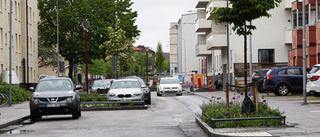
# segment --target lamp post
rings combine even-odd
[[[86,62],[86,90],[88,94],[88,67],[87,52],[87,30],[90,24],[90,22],[86,20],[87,21],[82,22],[82,26],[84,27],[85,33],[85,56],[86,60],[85,58]]]
[[[148,48],[146,51],[146,82],[148,82]]]

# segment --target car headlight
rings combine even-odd
[[[115,93],[111,93],[107,96],[113,97],[117,95]]]
[[[161,86],[160,88],[161,90],[165,88]]]
[[[67,103],[72,103],[72,98],[70,97],[66,99]]]
[[[178,89],[182,89],[182,86],[178,86]]]
[[[33,99],[33,104],[38,105],[39,103],[39,99]]]
[[[133,94],[136,96],[141,96],[143,94],[141,92],[137,92]]]

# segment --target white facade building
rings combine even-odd
[[[244,66],[244,36],[238,36],[232,29],[232,24],[229,28],[229,42],[228,39],[227,24],[224,23],[220,24],[214,22],[212,16],[208,11],[212,8],[226,7],[228,1],[218,0],[199,0],[196,6],[198,13],[196,25],[196,32],[204,33],[198,35],[198,41],[195,47],[197,57],[203,57],[207,58],[207,64],[208,76],[216,75],[219,73],[223,73],[224,83],[226,83],[228,71],[228,58],[230,63],[229,66],[231,77],[230,75],[231,85],[235,79],[243,79],[244,74],[242,73]],[[279,66],[288,66],[288,50],[290,50],[292,42],[291,37],[291,33],[287,33],[292,31],[291,26],[291,7],[287,6],[288,1],[283,1],[277,8],[267,11],[272,15],[270,18],[264,17],[252,21],[252,24],[258,28],[252,31],[252,36],[247,36],[247,59],[248,67],[247,76],[250,76],[250,69],[249,65],[250,61],[250,57],[252,54],[252,70],[255,70]],[[228,55],[228,42],[229,44],[229,58]],[[289,0],[293,2],[295,0]]]
[[[183,14],[179,20],[178,22],[177,39],[177,66],[178,70],[176,70],[180,73],[185,72],[193,72],[198,73],[200,72],[199,63],[199,57],[196,57],[196,54],[194,49],[194,45],[196,45],[197,41],[197,35],[195,31],[195,22],[197,18],[197,13],[191,13],[187,14]]]

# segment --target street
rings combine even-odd
[[[104,136],[102,137],[109,136],[118,137],[122,136],[131,137],[147,137],[151,136],[156,137],[205,137],[207,136],[195,122],[196,113],[201,113],[199,106],[203,101],[208,101],[208,99],[187,93],[182,96],[167,96],[157,97],[155,92],[152,92],[152,103],[146,110],[126,110],[92,111],[82,111],[82,116],[77,120],[72,119],[70,115],[65,115],[43,116],[42,120],[32,124],[22,126],[17,128],[10,133],[3,134],[0,136],[15,136],[32,137],[36,136],[47,137],[57,136],[62,137],[87,136]]]

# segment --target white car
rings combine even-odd
[[[139,79],[120,79],[118,80],[114,80],[107,95],[108,101],[113,102],[124,102],[139,101],[144,102],[144,92],[143,88],[145,88],[145,86],[141,86],[138,80]]]
[[[307,79],[306,92],[308,93],[312,93],[310,92],[314,93],[315,96],[320,96],[320,70],[319,72],[320,68],[320,64],[316,64],[318,65],[314,65],[309,73],[308,75],[307,73]]]
[[[102,79],[100,80],[95,80],[92,87],[91,88],[91,92],[95,92],[100,94],[105,93],[107,93],[113,80],[114,79]]]
[[[177,79],[173,77],[168,77],[166,78],[161,78],[160,83],[157,84],[157,96],[161,96],[165,94],[176,94],[177,96],[182,95],[182,88],[181,84],[178,79]]]

